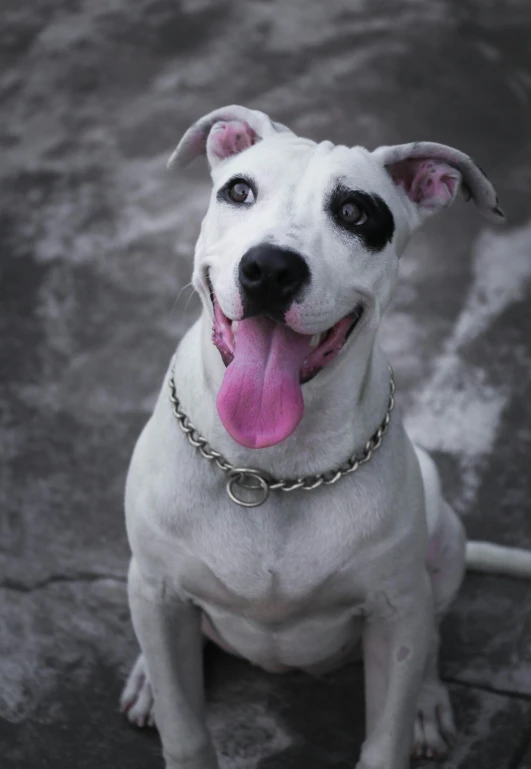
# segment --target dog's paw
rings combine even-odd
[[[414,758],[440,759],[444,757],[455,743],[456,732],[451,704],[447,690],[440,681],[429,681],[424,683],[419,700],[415,724],[414,743],[412,754]]]
[[[137,727],[142,728],[147,726],[151,727],[155,727],[154,708],[154,703],[152,689],[147,673],[143,656],[141,654],[135,664],[128,678],[120,699],[120,710],[124,713],[131,724]]]

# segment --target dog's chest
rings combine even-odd
[[[335,500],[333,512],[324,505],[323,494],[313,500],[304,499],[302,505],[282,498],[276,504],[251,511],[222,504],[209,520],[210,524],[191,529],[187,549],[189,554],[179,576],[180,587],[196,602],[252,617],[267,624],[282,621],[289,615],[318,608],[320,603],[329,608],[343,604],[353,605],[357,588],[352,576],[352,567],[359,545],[359,526],[351,500],[342,506]]]

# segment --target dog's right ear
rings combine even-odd
[[[232,105],[214,111],[201,118],[188,129],[168,161],[168,169],[174,166],[185,167],[197,156],[206,154],[211,168],[228,158],[243,151],[268,136],[281,132],[291,132],[286,126],[272,121],[265,113],[236,105]]]

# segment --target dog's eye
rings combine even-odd
[[[244,203],[248,204],[254,202],[254,195],[251,187],[246,181],[238,180],[231,184],[228,190],[228,195],[231,200],[236,203]]]
[[[340,207],[338,211],[338,217],[344,222],[348,224],[361,225],[367,221],[367,216],[363,210],[355,203],[351,201],[345,201]]]

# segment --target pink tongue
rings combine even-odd
[[[282,325],[266,318],[251,318],[239,322],[233,362],[227,368],[217,399],[217,407],[222,423],[233,439],[243,446],[251,448],[262,448],[276,444],[287,438],[298,425],[303,415],[304,406],[300,383],[300,372],[304,361],[310,351],[311,336],[301,335]]]

